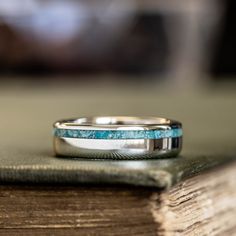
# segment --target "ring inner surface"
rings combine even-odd
[[[147,117],[93,117],[89,118],[80,118],[72,121],[73,124],[84,125],[116,125],[123,126],[130,125],[128,126],[150,125],[167,125],[171,123],[172,122],[168,119],[163,118]]]

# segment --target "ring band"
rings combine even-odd
[[[84,158],[103,159],[145,159],[167,157],[174,157],[181,151],[182,145],[182,136],[183,132],[181,123],[173,120],[163,118],[151,117],[89,117],[87,118],[83,118],[63,120],[59,121],[54,124],[54,151],[57,156],[80,157]]]

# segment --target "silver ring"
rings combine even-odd
[[[91,117],[74,119],[62,120],[55,123],[53,135],[54,143],[54,151],[57,156],[79,157],[83,158],[102,159],[144,159],[168,157],[173,157],[180,153],[182,146],[182,136],[183,132],[181,123],[173,120],[163,118],[151,117],[121,117]]]

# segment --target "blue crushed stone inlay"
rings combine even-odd
[[[168,130],[91,130],[61,129],[55,128],[54,131],[54,135],[58,137],[72,138],[93,139],[154,139],[169,138],[173,138],[182,136],[183,133],[181,128],[176,128]]]

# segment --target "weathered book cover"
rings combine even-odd
[[[229,236],[236,235],[236,181],[236,164],[225,166],[187,179],[176,185],[167,191],[161,191],[154,188],[132,187],[123,186],[115,187],[101,186],[43,185],[32,185],[28,186],[22,185],[1,185],[0,190],[0,235],[97,235],[159,235],[168,236],[185,235],[189,236],[200,235],[222,235]]]

